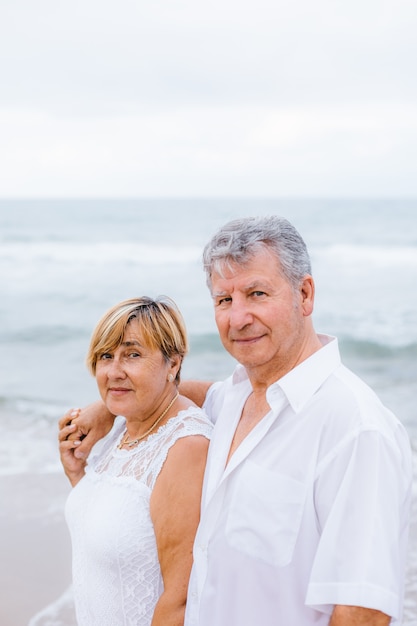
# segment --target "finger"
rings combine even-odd
[[[75,458],[86,460],[95,442],[87,436],[82,436],[78,438],[80,442],[78,445],[80,445],[74,453]]]
[[[74,423],[64,427],[60,429],[58,433],[58,437],[59,441],[63,441],[67,439],[68,439],[71,434],[75,433],[77,427]]]
[[[59,427],[61,428],[65,426],[70,424],[72,420],[79,416],[81,409],[79,408],[72,408],[65,413],[63,417],[60,418],[59,423]]]
[[[78,440],[82,441],[85,437],[87,435],[84,435],[79,429],[69,434],[66,438],[68,440]]]
[[[81,441],[79,440],[61,440],[59,444],[59,448],[61,452],[69,451],[73,450],[78,447],[81,443]]]

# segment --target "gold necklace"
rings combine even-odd
[[[129,435],[126,428],[126,433],[127,433],[125,438],[118,446],[119,449],[126,445],[126,446],[131,447],[137,444],[148,435],[150,434],[153,429],[157,426],[169,410],[173,405],[176,400],[179,396],[179,391],[177,393],[161,415],[157,418],[153,424],[143,435],[139,436],[132,440],[129,440]]]

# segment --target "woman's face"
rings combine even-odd
[[[145,346],[138,319],[132,319],[126,329],[121,345],[113,351],[99,355],[96,370],[96,379],[101,397],[109,410],[116,415],[122,415],[127,419],[136,419],[142,422],[152,418],[166,396],[169,386],[167,379],[169,373],[174,371],[171,363],[166,361],[160,351],[151,349]]]

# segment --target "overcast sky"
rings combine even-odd
[[[113,196],[417,196],[417,4],[416,0],[85,0],[0,0],[0,197]]]

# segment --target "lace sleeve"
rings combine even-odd
[[[116,479],[120,480],[134,488],[138,481],[146,485],[151,492],[158,476],[167,457],[170,448],[180,438],[193,435],[200,435],[209,439],[213,426],[204,411],[197,407],[190,407],[169,420],[154,433],[150,435],[136,447],[128,450],[121,450],[117,447],[125,427],[125,419],[121,417],[117,418],[113,428],[107,436],[95,445],[89,457],[86,472],[92,475],[105,475],[108,480]]]
[[[172,418],[155,434],[161,436],[154,442],[158,449],[153,451],[156,453],[154,459],[150,464],[146,477],[144,477],[145,481],[151,490],[153,489],[157,478],[164,464],[171,447],[181,438],[193,435],[201,435],[210,440],[213,425],[204,412],[198,408],[193,407],[180,412],[175,418]]]

